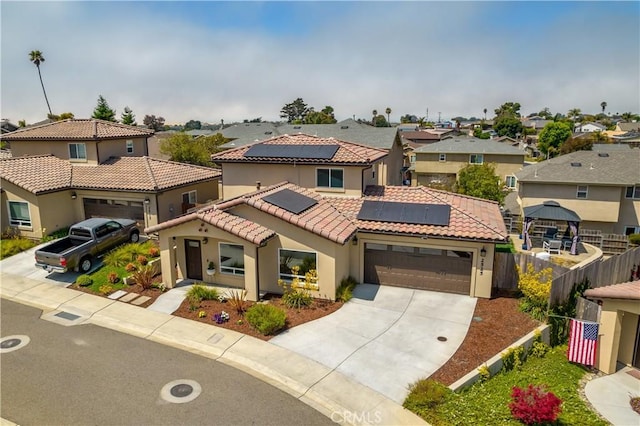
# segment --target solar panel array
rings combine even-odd
[[[262,199],[267,202],[295,214],[299,214],[305,211],[311,207],[317,204],[317,200],[296,192],[289,189],[282,189],[282,190],[264,197]]]
[[[261,143],[251,146],[242,156],[249,158],[263,157],[264,158],[279,158],[302,159],[323,159],[327,160],[333,158],[339,148],[338,144],[330,145],[292,145],[270,144]]]
[[[393,222],[415,224],[448,226],[451,208],[449,205],[433,204],[425,204],[394,202],[365,200],[357,216],[357,220],[363,220],[387,222]]]

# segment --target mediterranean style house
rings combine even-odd
[[[89,217],[123,217],[138,220],[144,228],[186,213],[188,209],[219,198],[220,170],[157,159],[146,156],[149,130],[95,119],[71,119],[18,130],[1,136],[11,147],[11,156],[0,159],[1,201],[1,216],[3,231],[10,230],[26,237],[37,239]]]
[[[516,174],[518,181],[518,201],[522,208],[540,204],[547,200],[555,200],[564,207],[573,210],[581,219],[581,228],[587,228],[609,234],[625,234],[640,233],[640,149],[623,148],[619,145],[605,145],[598,145],[591,151],[578,151],[528,166]]]
[[[212,155],[212,161],[221,165],[224,178],[223,183],[223,198],[227,200],[265,186],[269,186],[283,181],[287,181],[323,194],[351,196],[360,196],[368,185],[386,185],[391,179],[390,175],[387,150],[353,143],[331,138],[323,138],[304,134],[286,135],[286,134]]]
[[[497,174],[503,181],[505,186],[510,189],[516,189],[516,173],[522,169],[524,162],[525,152],[509,144],[488,139],[482,139],[470,137],[453,137],[414,149],[415,160],[414,171],[412,175],[412,186],[422,185],[427,186],[435,186],[441,188],[452,188],[457,180],[459,170],[470,164],[477,164],[490,163],[495,165]]]
[[[173,287],[179,279],[187,279],[247,290],[247,299],[257,300],[265,293],[279,293],[278,280],[289,281],[295,278],[305,281],[307,272],[317,270],[317,280],[308,283],[315,297],[335,299],[336,290],[342,280],[350,276],[361,282],[448,292],[487,298],[491,297],[494,244],[506,241],[508,235],[497,203],[423,187],[389,186],[370,185],[361,196],[339,196],[323,193],[288,182],[281,182],[234,197],[183,216],[147,228],[145,232],[157,236],[160,246],[163,278],[168,287]]]

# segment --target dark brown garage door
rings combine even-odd
[[[469,294],[471,281],[472,253],[464,251],[457,251],[405,246],[367,243],[365,247],[364,262],[364,281],[367,283],[438,291],[461,294]]]
[[[85,218],[99,217],[118,218],[128,218],[144,222],[144,216],[143,203],[134,201],[116,200],[85,198],[83,200],[85,214]]]

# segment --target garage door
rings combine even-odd
[[[128,218],[140,221],[144,221],[144,211],[142,202],[121,200],[96,199],[90,198],[84,198],[83,202],[86,219],[94,217],[123,218]]]
[[[470,294],[472,259],[472,252],[445,250],[429,248],[394,245],[366,243],[364,258],[364,281],[368,283],[438,291],[461,294]]]

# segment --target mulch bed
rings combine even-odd
[[[479,366],[489,359],[532,331],[542,323],[519,311],[518,305],[519,301],[515,298],[502,296],[491,299],[478,299],[474,313],[474,317],[482,320],[472,320],[467,334],[462,344],[450,360],[433,374],[430,378],[438,381],[448,386]]]
[[[237,313],[228,302],[220,302],[216,300],[204,300],[200,302],[200,306],[195,310],[190,309],[189,303],[186,299],[173,314],[173,315],[229,329],[267,341],[275,336],[264,336],[250,325],[243,316]],[[307,322],[323,317],[332,313],[342,307],[343,303],[319,299],[315,299],[312,305],[308,308],[298,309],[287,308],[282,302],[280,296],[267,294],[264,299],[264,302],[272,304],[286,311],[287,315],[285,326],[280,332]],[[229,314],[229,320],[218,325],[213,318],[214,314],[219,314],[223,311]],[[247,308],[255,304],[255,302],[246,302]],[[199,312],[205,312],[207,316],[199,317]]]

